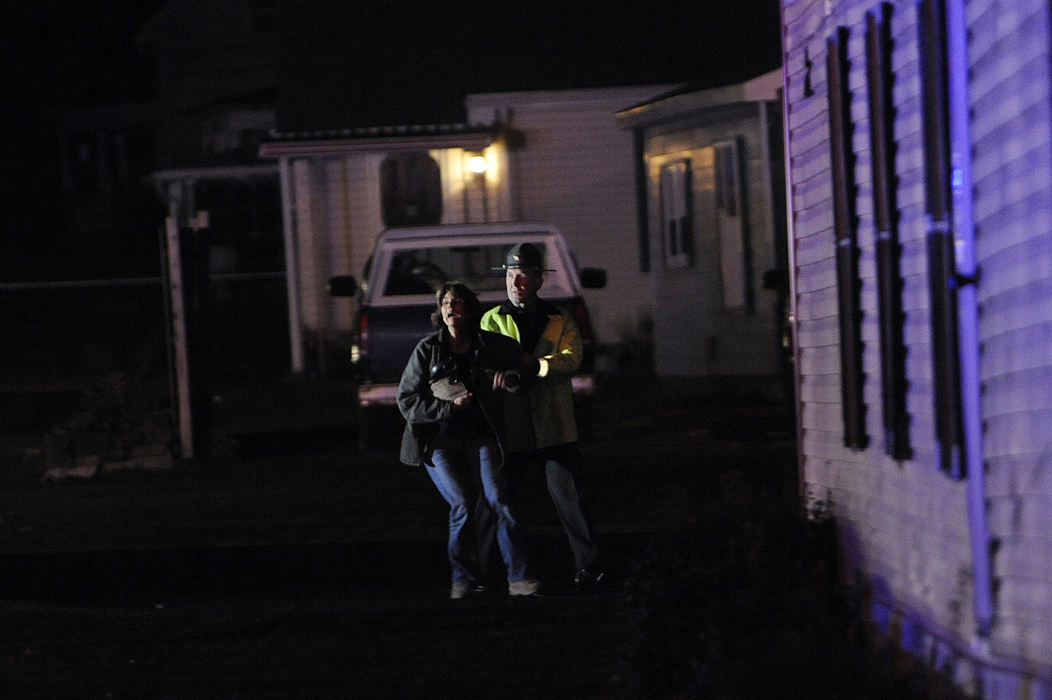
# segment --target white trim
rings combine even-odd
[[[304,369],[303,335],[300,316],[300,303],[299,294],[300,274],[295,240],[296,236],[293,214],[292,192],[294,185],[289,158],[281,158],[279,162],[280,172],[285,261],[289,322],[290,362],[292,373],[302,373]]]
[[[272,163],[263,163],[261,164],[214,167],[208,167],[177,169],[156,171],[150,175],[150,179],[156,183],[160,183],[179,180],[238,179],[248,179],[272,176],[278,174],[278,167]]]
[[[492,107],[505,106],[512,106],[514,113],[526,109],[542,109],[550,107],[564,108],[569,105],[602,105],[614,101],[620,102],[646,100],[651,100],[661,95],[686,88],[684,84],[655,84],[614,88],[602,88],[481,93],[467,95],[465,102],[470,116],[476,114],[475,110],[485,110]]]
[[[958,329],[961,381],[962,415],[967,482],[966,487],[974,585],[973,606],[976,619],[976,647],[984,648],[992,631],[994,612],[992,571],[987,514],[979,358],[978,306],[976,283],[958,285]],[[975,280],[974,233],[972,191],[970,113],[968,89],[968,31],[963,0],[946,0],[947,64],[958,68],[948,71],[953,206],[957,275]]]
[[[492,144],[496,134],[487,132],[459,134],[394,137],[294,140],[265,143],[260,146],[259,153],[260,158],[300,156],[327,156],[364,153],[433,150],[456,148],[481,151]]]
[[[171,341],[176,387],[176,420],[180,443],[179,455],[186,460],[194,457],[193,425],[192,408],[190,398],[189,362],[187,344],[186,314],[183,302],[183,274],[181,264],[178,223],[174,217],[168,216],[165,223],[165,241],[167,249],[167,256],[172,337]]]

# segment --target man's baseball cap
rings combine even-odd
[[[549,272],[555,271],[553,270],[544,268],[542,254],[538,247],[530,243],[522,243],[514,246],[508,252],[505,265],[499,269],[503,270],[520,268],[533,269],[540,271]]]

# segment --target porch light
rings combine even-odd
[[[469,155],[467,163],[468,171],[477,176],[484,174],[487,170],[488,165],[485,156],[476,152],[475,154]]]

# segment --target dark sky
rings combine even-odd
[[[7,3],[0,13],[0,36],[8,56],[3,70],[4,94],[10,96],[18,106],[30,107],[81,104],[142,96],[150,75],[149,67],[141,54],[137,52],[131,40],[137,30],[163,3],[158,0],[101,0],[97,2],[35,0],[31,2]]]
[[[55,205],[58,177],[55,162],[58,145],[51,127],[52,110],[62,107],[147,98],[151,73],[148,62],[135,50],[131,37],[160,4],[157,0],[100,0],[94,3],[71,0],[34,0],[30,2],[5,3],[0,13],[0,38],[6,54],[0,69],[0,131],[0,154],[9,186],[0,191],[0,209],[5,213],[0,225],[0,280],[65,277],[61,262],[70,256],[61,254],[64,230]]]
[[[780,66],[779,11],[778,0],[706,0],[610,4],[593,2],[532,3],[465,0],[455,3],[404,1],[395,3],[353,3],[342,0],[297,0],[280,23],[284,33],[279,69],[279,124],[286,129],[331,128],[346,126],[457,121],[463,109],[463,95],[479,92],[624,86],[657,83],[684,83],[699,89],[737,82]]]
[[[565,2],[532,3],[467,0],[449,2],[330,0],[290,0],[281,27],[285,77],[327,79],[368,99],[392,88],[404,108],[404,91],[414,90],[414,104],[451,94],[484,91],[609,86],[662,82],[687,82],[697,87],[727,84],[779,65],[778,0],[703,0],[631,3]],[[3,91],[21,106],[85,104],[145,96],[151,68],[131,42],[138,29],[165,4],[162,0],[36,0],[9,4],[0,13],[0,39],[12,59],[5,61]],[[350,80],[345,70],[367,66],[364,80]],[[302,92],[314,89],[308,80]]]
[[[279,0],[283,13],[277,43],[279,128],[310,129],[461,121],[465,94],[507,90],[557,89],[671,83],[701,88],[738,82],[780,65],[778,0],[649,0],[643,3],[555,2],[375,0]],[[0,67],[0,155],[14,184],[0,193],[0,208],[6,213],[0,228],[0,272],[25,256],[53,257],[46,231],[55,226],[56,144],[47,116],[60,107],[149,100],[152,71],[148,58],[137,51],[132,38],[166,3],[162,0],[29,0],[6,3],[0,13],[0,39],[7,55]]]

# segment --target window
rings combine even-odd
[[[501,273],[494,274],[506,261],[509,243],[503,241],[496,243],[480,243],[472,245],[452,245],[439,243],[417,247],[411,246],[401,247],[393,252],[384,292],[384,296],[401,296],[421,294],[433,295],[435,290],[443,283],[450,280],[460,280],[478,294],[505,290],[505,276]],[[530,241],[542,251],[542,259],[549,259],[545,241]]]
[[[63,186],[85,192],[90,192],[118,187],[135,187],[151,169],[152,141],[149,131],[145,129],[128,128],[115,130],[79,131],[65,135],[60,145],[62,152]]]
[[[662,230],[665,246],[666,267],[671,268],[683,268],[693,264],[693,216],[692,207],[693,191],[690,160],[681,160],[664,165],[661,170],[660,183]]]
[[[411,152],[389,155],[381,164],[382,219],[385,226],[433,225],[441,222],[443,209],[440,168],[427,152]]]
[[[720,252],[720,263],[724,305],[730,309],[744,309],[751,312],[754,306],[750,282],[751,253],[745,223],[742,176],[740,139],[729,142],[716,144],[714,148],[715,222]]]

